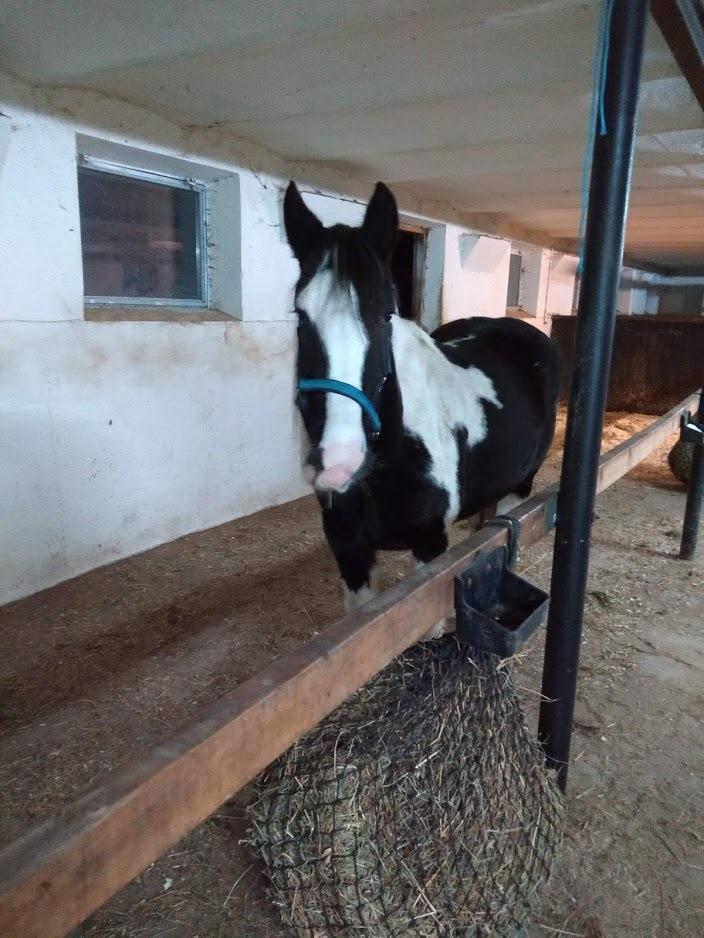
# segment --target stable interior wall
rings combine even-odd
[[[301,468],[304,442],[293,403],[295,327],[291,296],[298,269],[285,239],[280,205],[290,169],[266,154],[255,171],[257,155],[219,134],[185,132],[155,115],[87,92],[38,92],[0,75],[0,336],[0,418],[4,437],[0,455],[1,603],[32,593],[95,567],[183,535],[306,494]],[[135,153],[147,168],[193,166],[209,183],[210,273],[216,309],[190,312],[104,310],[103,322],[84,307],[76,154],[89,151],[131,163]],[[423,290],[424,324],[436,325],[447,302],[456,316],[478,311],[500,316],[503,283],[487,309],[488,281],[504,274],[471,273],[449,256],[445,223],[410,212],[403,216],[427,226],[429,246]],[[358,200],[302,185],[304,197],[325,222],[359,223],[365,207]],[[451,230],[455,245],[463,228]]]
[[[519,292],[519,306],[526,316],[542,320],[546,308],[550,260],[551,253],[550,249],[538,248],[530,245],[513,243],[513,248],[521,254],[521,276]]]
[[[183,325],[170,322],[93,323],[68,320],[59,322],[5,323],[2,327],[3,365],[0,371],[0,405],[4,441],[0,458],[0,529],[3,533],[2,592],[8,600],[115,559],[257,509],[297,497],[305,491],[300,475],[301,438],[291,409],[293,325],[288,323],[208,323]]]
[[[443,286],[442,321],[447,322],[469,316],[483,316],[496,317],[505,315],[510,258],[511,242],[503,239],[468,232],[453,225],[447,225],[445,231],[445,262]]]
[[[548,287],[546,293],[546,314],[551,317],[572,315],[575,289],[575,281],[577,273],[578,259],[575,255],[552,252],[549,263]]]
[[[172,539],[306,494],[301,468],[304,441],[294,405],[295,318],[291,305],[297,267],[286,242],[282,221],[282,192],[297,167],[219,131],[197,131],[176,126],[157,115],[94,93],[62,89],[34,90],[0,74],[0,418],[3,432],[0,465],[2,552],[0,603],[18,598],[99,566]],[[194,311],[86,310],[84,303],[77,180],[77,154],[97,154],[143,168],[189,171],[209,186],[209,262],[213,309]],[[504,316],[511,242],[470,230],[443,217],[423,215],[413,206],[400,205],[403,219],[427,229],[421,315],[425,329],[467,315]],[[372,187],[352,180],[344,197],[326,178],[322,186],[300,185],[305,199],[326,223],[359,224]],[[537,295],[549,295],[550,287],[541,279]]]
[[[551,328],[551,318],[547,313],[547,294],[549,282],[551,257],[553,253],[550,249],[538,247],[524,242],[512,241],[511,252],[519,254],[521,259],[521,270],[519,288],[518,307],[507,312],[511,317],[522,319],[549,335]]]
[[[55,114],[28,89],[3,79],[0,131],[0,409],[3,443],[0,452],[1,603],[10,601],[100,565],[189,533],[303,495],[307,490],[301,475],[302,435],[293,407],[294,323],[290,302],[296,267],[280,230],[280,187],[271,176],[257,175],[205,146],[189,154],[174,129],[151,116],[120,109],[124,129],[111,131],[85,122],[80,94],[74,112]],[[138,315],[166,321],[128,321],[109,309],[107,322],[88,321],[84,303],[76,169],[77,153],[89,138],[171,161],[184,159],[209,169],[211,273],[218,310],[158,312],[143,310]],[[140,131],[148,125],[155,139],[146,139]]]

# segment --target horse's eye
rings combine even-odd
[[[389,312],[385,314],[384,318],[386,322],[390,322],[392,318],[393,314],[392,312]]]

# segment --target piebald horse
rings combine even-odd
[[[284,221],[288,241],[301,269],[295,289],[295,306],[298,318],[297,400],[310,444],[305,470],[321,505],[324,531],[339,567],[348,611],[367,603],[377,592],[376,557],[379,550],[411,550],[418,563],[426,563],[446,550],[451,522],[473,516],[509,495],[527,496],[553,437],[559,386],[560,359],[554,344],[541,331],[517,319],[472,317],[444,324],[431,335],[398,314],[390,263],[398,231],[398,212],[393,194],[378,182],[359,229],[340,224],[326,228],[304,202],[294,182],[289,183],[284,200]]]

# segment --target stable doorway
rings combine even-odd
[[[426,232],[422,229],[403,228],[400,232],[391,265],[393,278],[397,288],[399,312],[402,317],[421,324],[423,283],[423,276],[425,264]]]

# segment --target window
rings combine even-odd
[[[511,253],[510,260],[506,306],[509,308],[517,308],[520,304],[520,292],[522,268],[522,256],[518,253]]]
[[[85,301],[91,305],[168,306],[203,307],[208,306],[205,211],[205,186],[185,179],[117,166],[95,159],[82,158],[79,166],[78,180]]]

